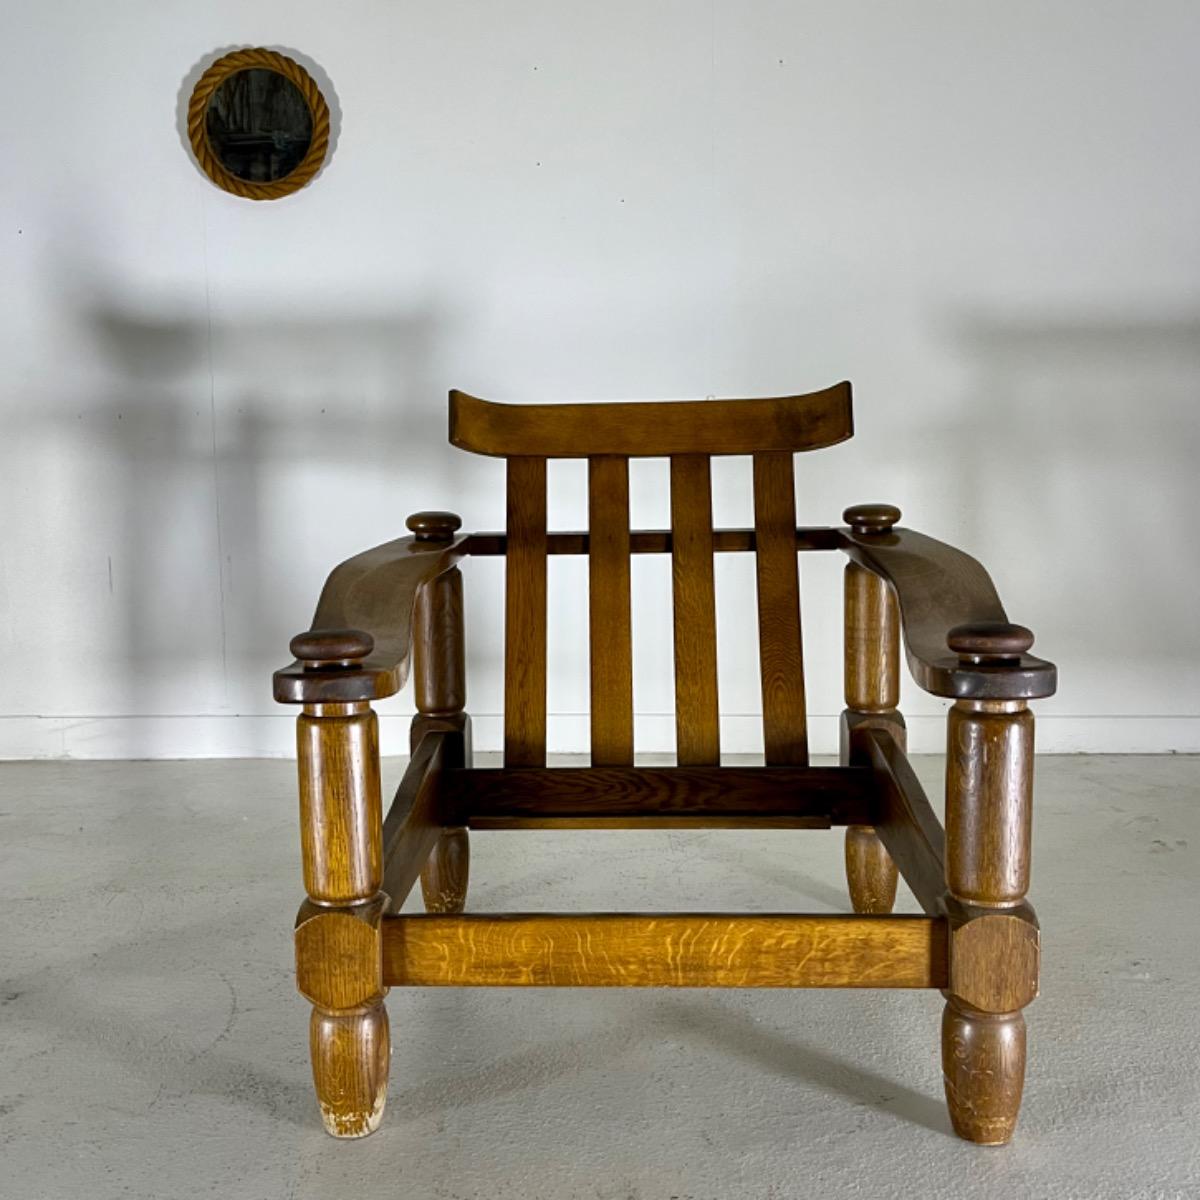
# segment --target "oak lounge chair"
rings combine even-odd
[[[587,405],[502,405],[450,393],[450,441],[464,450],[507,458],[507,532],[463,534],[455,514],[423,511],[407,519],[412,533],[337,566],[324,587],[311,629],[291,641],[295,661],[273,677],[276,700],[300,705],[298,748],[305,900],[295,928],[298,988],[313,1005],[310,1055],[325,1127],[337,1137],[361,1137],[378,1127],[385,1103],[390,1048],[384,994],[393,986],[531,985],[938,988],[946,995],[941,1041],[945,1090],[954,1130],[971,1141],[993,1145],[1011,1138],[1022,1093],[1026,1035],[1022,1009],[1037,995],[1039,938],[1035,913],[1025,901],[1029,875],[1033,724],[1027,701],[1054,693],[1055,667],[1029,654],[1034,635],[1008,621],[988,575],[975,559],[897,524],[900,511],[883,503],[848,508],[845,528],[796,527],[792,455],[851,437],[851,389],[845,382],[821,393],[774,399]],[[854,914],[463,914],[468,872],[468,830],[743,827],[795,829],[846,825],[845,860]],[[719,766],[713,553],[756,553],[765,764],[760,768]],[[547,554],[587,554],[590,568],[591,767],[545,767]],[[634,767],[629,554],[669,553],[673,563],[677,767]],[[845,553],[845,698],[839,767],[809,766],[796,554],[834,550]],[[461,560],[506,554],[504,766],[474,768],[465,702]],[[945,832],[905,757],[905,724],[897,708],[901,627],[909,666],[920,687],[955,702],[948,715]],[[415,681],[412,757],[387,816],[382,814],[375,700],[398,691],[412,664]],[[589,532],[546,532],[546,460],[557,457],[589,458]],[[753,455],[754,529],[712,529],[710,455]],[[629,531],[628,457],[670,457],[671,530]],[[925,915],[891,915],[899,868]],[[396,915],[419,876],[427,913]]]

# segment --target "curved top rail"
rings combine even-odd
[[[450,442],[461,449],[492,456],[588,457],[600,455],[644,456],[749,454],[768,451],[802,451],[826,447],[853,436],[851,385],[846,381],[822,391],[788,397],[723,400],[512,405],[486,401],[456,390],[450,392]]]

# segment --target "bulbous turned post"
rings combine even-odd
[[[844,766],[856,762],[855,735],[868,728],[885,729],[904,748],[905,724],[897,708],[899,697],[899,622],[896,602],[886,581],[852,561],[845,569],[844,585],[845,705],[840,725],[841,759]],[[857,824],[846,827],[845,862],[850,895],[855,912],[866,914],[887,914],[893,909],[899,873],[873,826]],[[900,516],[900,510],[887,504],[867,504],[849,507],[842,516],[856,534],[870,536],[887,535]]]
[[[948,1108],[956,1133],[980,1144],[1003,1144],[1011,1139],[1017,1120],[1024,1082],[1026,1030],[1022,1009],[1037,995],[1039,939],[1036,917],[1024,899],[1029,885],[1034,726],[1025,701],[958,700],[948,715],[946,786],[946,905],[950,923],[950,979],[942,1026],[943,1071]],[[1034,641],[1030,630],[1001,621],[959,626],[949,633],[948,644],[963,664],[998,668],[1017,663]]]
[[[465,649],[462,575],[455,566],[425,586],[418,594],[413,625],[414,647],[414,688],[417,711],[411,727],[411,747],[414,752],[426,733],[437,729],[454,735],[448,766],[470,765],[470,720],[465,711]],[[457,913],[464,909],[469,873],[469,839],[466,827],[451,827],[444,829],[420,874],[424,904],[428,912]],[[408,517],[406,524],[419,541],[437,542],[450,540],[461,526],[461,518],[449,512],[420,512]]]
[[[385,1107],[390,1047],[382,969],[381,920],[388,900],[382,892],[382,823],[377,718],[367,702],[306,704],[297,725],[301,831],[305,886],[308,896],[297,917],[295,936],[298,990],[312,1003],[310,1045],[314,1082],[325,1128],[333,1136],[354,1139],[377,1129]],[[355,630],[306,632],[291,641],[292,653],[313,672],[356,671],[374,647],[371,635]]]

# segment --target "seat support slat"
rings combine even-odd
[[[670,478],[673,549],[674,646],[675,660],[677,759],[680,766],[715,765],[719,762],[719,731],[710,459],[702,455],[678,455],[671,458]]]
[[[649,986],[672,987],[860,987],[943,988],[947,986],[947,921],[921,916],[866,917],[851,915],[607,914],[545,914],[387,917],[383,925],[383,976],[388,986]]]
[[[504,761],[507,766],[538,766],[545,762],[546,710],[546,538],[547,488],[546,459],[538,457],[513,457],[507,463],[507,513],[508,547],[506,580]]]

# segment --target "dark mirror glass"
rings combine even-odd
[[[213,93],[206,114],[207,135],[213,152],[229,173],[249,182],[273,182],[288,176],[305,157],[312,139],[312,116],[302,93],[289,79],[275,71],[255,68],[237,72],[229,76]]]

